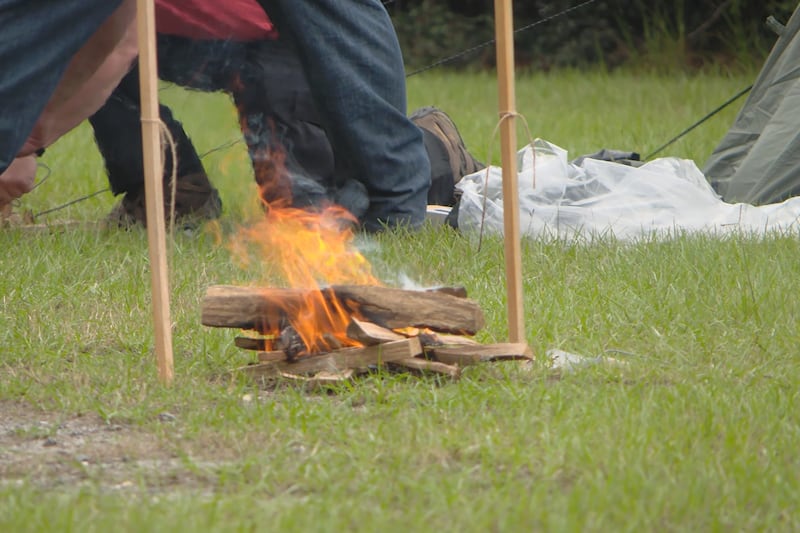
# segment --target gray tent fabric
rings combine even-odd
[[[776,203],[800,194],[800,7],[798,7],[782,32],[755,81],[752,89],[732,126],[704,165],[703,172],[723,200],[730,203],[740,202],[756,205]]]

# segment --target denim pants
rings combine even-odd
[[[296,47],[322,119],[333,145],[336,160],[349,162],[354,178],[366,186],[371,204],[361,220],[366,230],[380,230],[384,224],[418,226],[424,221],[430,178],[430,166],[420,131],[407,117],[404,67],[398,42],[390,17],[379,0],[258,0],[276,25],[281,37],[291,39]]]
[[[238,110],[245,140],[257,175],[264,156],[278,143],[285,151],[287,169],[297,187],[293,191],[295,205],[302,206],[319,201],[335,189],[333,153],[315,109],[300,65],[295,53],[281,43],[269,40],[248,42],[213,40],[193,40],[159,33],[157,42],[159,77],[183,87],[208,92],[224,91],[231,95]],[[135,192],[143,187],[138,70],[134,68],[121,82],[104,106],[89,119],[99,148],[105,162],[110,185],[115,194]],[[201,161],[185,130],[168,107],[161,105],[160,115],[176,143],[178,177],[205,172]],[[171,156],[167,150],[165,165],[166,175],[171,174],[172,165]]]
[[[132,70],[124,77],[103,106],[88,119],[93,129],[96,143],[105,164],[107,175],[112,192],[116,195],[126,193],[139,194],[144,188],[144,172],[142,148],[141,115],[139,77],[138,66],[134,66]],[[201,161],[182,125],[173,115],[170,109],[164,105],[159,106],[159,114],[174,140],[177,159],[176,175],[180,177],[205,172]],[[172,172],[173,166],[171,150],[164,150],[164,180],[168,179]]]
[[[56,88],[71,58],[120,4],[122,0],[0,0],[0,174],[6,169],[23,145]]]

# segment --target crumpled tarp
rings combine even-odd
[[[628,240],[655,234],[665,236],[701,231],[717,234],[736,232],[760,234],[770,231],[796,231],[800,225],[800,197],[775,204],[758,206],[726,203],[714,191],[693,161],[671,157],[661,158],[636,167],[613,162],[585,158],[579,163],[570,163],[565,150],[542,139],[537,141],[518,152],[520,219],[521,233],[525,236],[592,237],[607,236]],[[482,229],[486,232],[503,233],[502,168],[492,166],[485,170],[464,177],[456,186],[461,194],[458,216],[458,227],[463,231]]]

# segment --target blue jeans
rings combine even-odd
[[[365,229],[375,231],[385,226],[408,225],[415,227],[424,222],[430,178],[430,164],[423,144],[422,133],[407,117],[404,67],[398,42],[390,17],[379,0],[258,0],[276,25],[282,39],[291,39],[296,47],[324,125],[332,142],[337,163],[348,162],[354,178],[366,187],[371,202],[361,221]]]
[[[47,103],[54,92],[71,58],[98,28],[121,4],[121,0],[0,0],[0,174],[5,170],[22,147]]]
[[[249,152],[258,176],[260,159],[277,143],[285,149],[287,171],[298,181],[304,177],[317,183],[316,190],[324,187],[335,189],[333,153],[315,109],[302,69],[294,52],[278,41],[260,41],[246,42],[206,40],[196,41],[176,36],[159,34],[157,38],[159,75],[160,79],[205,92],[224,91],[231,95],[239,112]],[[105,161],[110,184],[115,194],[139,191],[143,188],[138,70],[135,66],[122,81],[102,108],[89,118],[98,146]],[[175,118],[170,109],[162,104],[160,115],[176,142],[178,161],[177,177],[205,172],[197,153],[181,124]],[[166,179],[172,168],[171,157],[168,150],[165,156]],[[301,191],[293,190],[293,197],[301,206],[305,205]],[[321,195],[326,196],[326,189],[321,189]]]

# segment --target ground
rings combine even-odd
[[[22,483],[24,479],[37,486],[50,489],[91,483],[106,489],[122,490],[136,486],[139,479],[146,478],[153,487],[168,487],[192,482],[180,476],[181,462],[175,454],[165,449],[157,437],[126,424],[108,423],[96,414],[82,414],[77,416],[65,417],[46,412],[33,410],[29,406],[5,401],[0,403],[3,416],[0,422],[0,482],[4,484]],[[158,418],[166,425],[173,423],[175,417],[168,413],[161,413]]]

